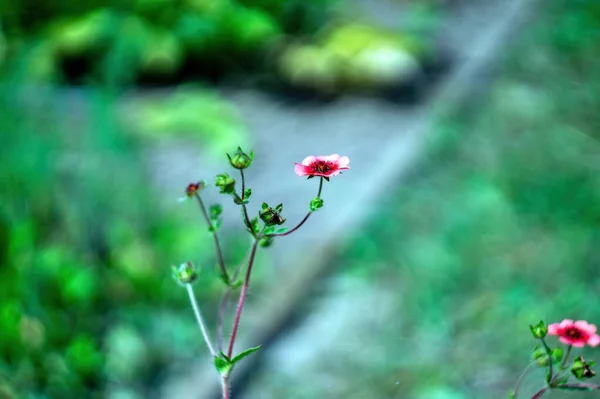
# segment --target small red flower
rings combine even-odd
[[[199,183],[190,183],[186,188],[186,194],[188,197],[192,197],[193,196],[200,190],[201,190],[203,185],[202,182],[197,182]]]
[[[301,164],[299,163],[295,163],[295,173],[299,176],[317,176],[328,177],[335,176],[341,173],[342,170],[350,169],[348,165],[350,161],[347,156],[341,156],[338,154],[333,154],[328,156],[309,156],[304,159]]]
[[[576,321],[565,319],[560,323],[556,323],[548,325],[548,334],[559,336],[559,339],[562,343],[576,347],[584,347],[586,344],[594,347],[600,344],[600,336],[598,335],[596,326],[587,322],[582,320]]]

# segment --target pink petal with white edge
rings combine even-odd
[[[574,324],[573,320],[568,319],[564,319],[560,324],[560,328],[564,329],[565,328],[572,326]]]
[[[338,165],[340,168],[349,169],[349,165],[348,167],[350,161],[348,157],[346,156],[341,156],[338,161]]]
[[[308,156],[302,161],[302,165],[308,166],[313,163],[318,159],[318,157],[312,156]]]
[[[590,346],[594,347],[600,344],[600,336],[598,335],[593,335],[593,336],[589,338],[587,342]]]
[[[339,153],[326,156],[326,155],[321,156],[317,156],[316,159],[320,161],[326,161],[336,163],[340,157]]]
[[[295,163],[294,172],[299,176],[306,176],[312,174],[312,170],[307,166],[297,163]]]
[[[553,323],[548,326],[548,334],[551,335],[559,335],[559,333],[560,325],[557,323]]]
[[[580,329],[584,331],[588,334],[591,335],[595,334],[597,330],[596,326],[585,321],[581,320],[574,322],[575,326]]]

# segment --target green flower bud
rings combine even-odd
[[[227,156],[232,167],[242,170],[248,168],[251,164],[253,158],[253,154],[251,151],[250,156],[242,151],[241,147],[238,147],[236,152],[231,157],[228,153]]]
[[[531,325],[529,326],[532,333],[534,337],[540,339],[546,337],[548,330],[547,326],[545,325],[543,321],[541,321],[536,325],[535,326]]]
[[[180,283],[186,285],[184,284],[189,284],[193,282],[197,279],[198,275],[198,269],[191,261],[187,261],[178,266],[171,265],[172,273],[173,277]]]
[[[586,362],[582,356],[578,356],[574,361],[571,370],[572,374],[579,380],[583,380],[591,378],[597,374],[590,368],[596,363],[592,361]]]
[[[223,173],[216,176],[215,181],[215,185],[220,188],[220,193],[229,194],[231,194],[235,193],[235,180],[228,175],[227,173]]]
[[[319,197],[317,197],[310,201],[310,211],[314,212],[322,207],[323,207],[324,201]]]
[[[270,207],[266,203],[262,203],[262,208],[259,212],[259,216],[264,223],[268,226],[280,225],[284,223],[285,219],[280,214],[282,211],[284,205],[280,204],[274,209]]]

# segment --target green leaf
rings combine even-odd
[[[551,351],[551,355],[553,362],[554,363],[558,363],[562,360],[564,351],[563,350],[562,348],[556,348]]]
[[[260,344],[259,346],[253,347],[246,350],[233,357],[231,360],[232,365],[236,364],[238,362],[244,358],[257,351],[261,348]]]
[[[283,228],[279,228],[276,232],[276,233],[281,234],[286,232],[290,229],[287,227],[281,227]]]
[[[515,399],[517,398],[516,395],[514,391],[509,391],[508,394],[508,399]]]
[[[215,204],[210,206],[210,218],[213,220],[217,219],[222,213],[223,209],[221,205],[219,204]]]
[[[246,188],[244,191],[244,200],[247,201],[251,198],[252,192],[253,191],[249,188]]]
[[[261,206],[262,209],[265,210],[269,208],[269,205],[265,202],[263,202]]]
[[[260,233],[261,228],[260,224],[259,219],[258,217],[254,217],[251,221],[251,224],[253,232],[257,234]]]
[[[283,209],[283,204],[278,204],[280,205],[277,205],[275,209],[276,209],[277,212],[281,213]]]
[[[222,357],[214,356],[214,364],[217,370],[221,376],[227,377],[231,371],[233,367],[233,363],[229,360],[223,359]]]
[[[266,235],[273,234],[275,231],[275,226],[267,226],[269,227],[265,228],[264,233]]]

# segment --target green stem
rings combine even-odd
[[[204,321],[202,317],[200,309],[198,305],[194,294],[193,289],[191,284],[186,284],[186,286],[191,304],[199,326],[206,344],[213,357],[217,355],[210,341]]]
[[[553,368],[552,353],[546,342],[544,338],[540,338],[541,341],[546,351],[548,358],[548,374],[546,378],[546,382],[549,383],[552,381],[553,377]]]
[[[564,368],[570,356],[572,348],[572,345],[569,345],[567,349],[566,353],[561,362],[560,367],[561,371]]]
[[[320,177],[319,189],[318,190],[317,197],[320,197],[322,190],[324,178],[322,177]]]
[[[527,374],[535,364],[535,362],[531,362],[524,370],[520,376],[517,382],[513,392],[514,392],[514,397],[517,398],[519,389],[520,389],[521,384]]]
[[[253,236],[256,237],[256,234],[252,229],[251,221],[250,220],[247,209],[246,204],[242,204],[242,206],[244,217],[245,224],[252,233]],[[245,191],[245,178],[244,174],[243,169],[240,169],[241,178],[242,186],[241,201],[244,201]]]
[[[230,282],[229,276],[226,269],[224,260],[217,233],[216,231],[212,231],[213,238],[218,260],[220,271],[226,282]],[[199,194],[195,192],[195,196],[198,202],[204,217],[208,225],[211,226],[211,221],[205,206]]]

